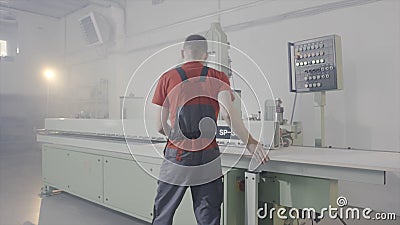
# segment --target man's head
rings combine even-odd
[[[207,41],[203,36],[195,34],[196,35],[191,35],[186,38],[184,44],[182,52],[181,50],[182,58],[187,61],[192,60],[206,60],[208,56],[207,51]]]

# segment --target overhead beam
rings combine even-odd
[[[24,12],[37,15],[48,17],[55,19],[61,19],[61,17],[57,17],[49,15],[44,14],[39,12],[35,12],[30,10],[25,9],[21,9],[14,7],[5,5],[2,3],[0,3],[0,8],[2,8],[12,10],[23,12]]]

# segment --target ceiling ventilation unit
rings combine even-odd
[[[80,19],[79,20],[81,29],[87,45],[92,46],[90,45],[95,45],[102,44],[109,40],[110,36],[110,27],[105,17],[100,14],[95,12],[92,12]]]

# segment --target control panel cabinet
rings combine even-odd
[[[292,43],[288,43],[289,63],[290,87],[291,92],[318,92],[330,90],[338,90],[342,89],[343,79],[341,38],[337,35],[331,35],[329,36],[321,37]]]

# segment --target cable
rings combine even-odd
[[[337,217],[342,223],[343,225],[347,225],[347,224],[341,217]]]
[[[296,91],[295,96],[293,103],[292,111],[291,116],[290,125],[293,125],[293,120],[295,109],[297,98],[297,93]]]
[[[218,12],[222,11],[221,10],[221,0],[218,0]],[[221,23],[221,13],[218,13],[218,22]]]

